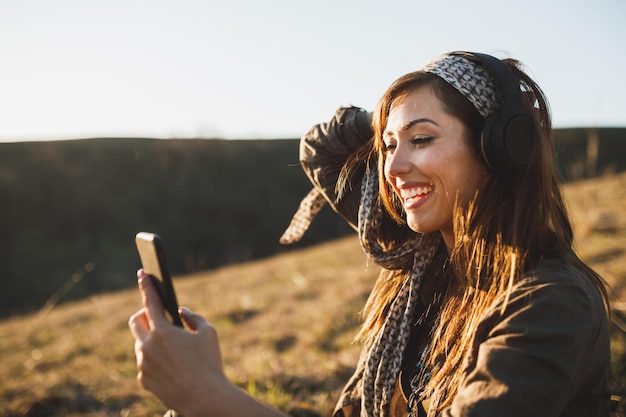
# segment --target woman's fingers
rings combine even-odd
[[[191,310],[186,307],[180,307],[179,312],[183,321],[190,331],[197,333],[200,329],[204,328],[208,328],[210,326],[203,316],[192,312]]]
[[[150,325],[148,321],[147,317],[145,313],[145,309],[141,309],[130,317],[128,324],[131,332],[134,338],[139,341],[142,341],[146,339],[149,333],[150,329]]]
[[[138,284],[142,297],[142,302],[150,328],[153,328],[161,326],[165,324],[170,324],[166,317],[163,305],[156,289],[149,276],[142,271],[144,270],[140,270],[137,272],[138,280]]]

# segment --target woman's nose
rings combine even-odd
[[[390,177],[395,177],[400,176],[407,173],[411,171],[411,165],[410,161],[406,157],[405,152],[401,148],[397,148],[392,154],[387,155],[385,162],[385,172],[386,176]]]

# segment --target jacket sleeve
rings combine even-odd
[[[445,417],[536,416],[552,417],[565,416],[608,416],[610,391],[608,384],[608,374],[610,363],[608,328],[604,306],[598,292],[590,283],[557,279],[552,281],[525,279],[515,289],[502,315],[500,305],[480,324],[467,365],[466,373],[450,408],[442,413]]]
[[[358,209],[360,201],[360,181],[365,170],[365,166],[359,168],[352,176],[347,190],[343,193],[342,198],[338,199],[336,188],[337,181],[344,165],[350,156],[354,155],[357,149],[365,145],[373,136],[373,131],[371,127],[371,114],[357,107],[352,106],[339,108],[332,119],[328,122],[314,126],[301,138],[300,147],[300,162],[305,172],[313,184],[322,194],[334,210],[347,220],[350,225],[356,228],[358,216]]]

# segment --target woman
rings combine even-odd
[[[416,72],[405,75],[392,84],[378,104],[370,125],[370,115],[356,108],[341,108],[329,123],[316,126],[302,138],[301,163],[316,187],[306,200],[283,239],[286,243],[298,239],[324,198],[358,230],[364,250],[383,268],[367,304],[360,336],[365,345],[356,370],[340,397],[334,416],[609,416],[608,372],[610,363],[606,294],[601,278],[580,260],[572,248],[573,234],[556,176],[549,111],[541,89],[511,60],[501,61],[487,55],[458,52],[443,55]],[[131,318],[130,325],[135,337],[140,382],[168,405],[188,415],[280,415],[233,387],[223,376],[215,331],[202,318],[187,311],[182,313],[192,332],[177,331],[165,321],[151,287],[142,279],[146,307]]]

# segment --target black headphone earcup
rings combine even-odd
[[[494,113],[486,118],[485,122],[480,139],[479,147],[483,161],[490,171],[494,171],[497,165],[497,161],[493,149],[492,144],[493,130],[493,126],[497,118]]]
[[[526,111],[520,80],[508,64],[490,55],[470,52],[458,51],[452,53],[473,61],[484,68],[492,78],[501,100],[501,110],[490,115],[485,119],[485,123],[478,147],[486,166],[492,171],[508,171],[514,168],[524,168],[529,165],[535,134],[535,126],[532,118]],[[532,94],[528,100],[534,102]]]
[[[488,168],[493,171],[505,170],[507,166],[521,168],[528,166],[531,151],[530,147],[532,142],[533,134],[533,123],[531,118],[524,114],[520,114],[504,115],[500,112],[496,112],[486,119],[481,137],[480,150],[484,161]]]

